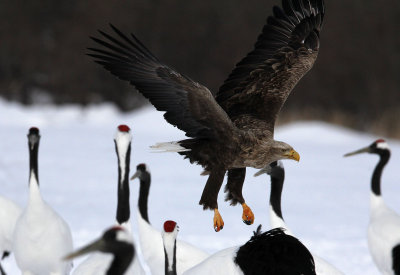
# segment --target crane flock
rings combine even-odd
[[[257,176],[265,173],[269,174],[271,179],[269,203],[269,210],[271,231],[262,232],[259,228],[253,236],[249,236],[249,241],[237,246],[224,249],[211,255],[179,239],[178,235],[179,227],[177,223],[171,220],[166,221],[162,229],[158,230],[150,224],[148,212],[148,199],[150,195],[151,174],[147,164],[141,163],[137,165],[129,184],[132,133],[128,125],[119,125],[116,130],[114,141],[117,158],[118,178],[116,186],[117,202],[115,220],[105,232],[102,237],[93,243],[73,252],[72,237],[67,223],[43,200],[39,187],[39,164],[38,160],[39,144],[41,136],[38,128],[32,126],[28,132],[29,172],[29,194],[27,206],[23,209],[13,203],[1,211],[10,215],[3,215],[2,226],[13,227],[12,233],[1,231],[3,240],[7,239],[2,252],[13,253],[22,274],[125,274],[146,274],[142,265],[150,266],[151,274],[187,274],[192,275],[216,272],[222,274],[342,274],[342,272],[308,250],[287,226],[283,216],[281,201],[285,171],[282,161],[274,162],[257,172]],[[368,231],[368,243],[371,255],[378,269],[384,274],[398,274],[400,238],[400,216],[386,206],[382,197],[381,180],[384,168],[389,161],[391,155],[390,148],[385,140],[378,139],[367,147],[345,154],[345,157],[366,153],[377,155],[380,159],[372,173],[370,202],[371,216]],[[131,228],[129,197],[129,185],[134,183],[139,179],[139,194],[137,201],[136,221],[139,231],[139,244],[135,244]],[[72,259],[95,251],[101,252],[87,258],[78,266],[72,267]],[[1,275],[8,272],[1,268]],[[144,263],[139,260],[141,252]],[[112,256],[102,256],[105,252]]]

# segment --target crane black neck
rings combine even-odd
[[[39,178],[38,171],[38,156],[39,142],[36,142],[32,144],[29,142],[28,141],[29,153],[30,161],[29,159],[30,169],[30,173],[29,177],[30,177],[34,176],[38,185],[39,185],[39,181],[38,176]]]
[[[385,150],[379,153],[380,159],[375,168],[372,176],[371,185],[371,190],[375,195],[380,196],[381,196],[381,178],[382,172],[385,166],[388,162],[390,158],[390,152],[389,150]]]
[[[109,268],[106,273],[106,275],[123,275],[129,267],[135,255],[134,249],[133,245],[125,242],[118,242],[112,246],[114,246],[114,248],[111,253],[115,256]]]
[[[165,247],[164,246],[165,264],[165,275],[177,275],[176,264],[176,241],[175,239],[174,244],[173,255],[168,255],[168,254]],[[169,262],[169,256],[174,258],[173,259],[172,267],[170,267]]]
[[[141,215],[143,219],[149,223],[148,212],[148,201],[149,191],[151,183],[151,175],[147,171],[143,171],[141,174],[140,179],[139,198],[138,203],[138,207]]]
[[[130,206],[129,199],[130,195],[129,184],[129,175],[130,169],[129,167],[130,163],[131,145],[129,144],[127,151],[125,155],[125,159],[120,159],[120,155],[116,144],[115,142],[115,146],[118,158],[118,196],[117,209],[116,218],[118,223],[121,224],[128,221],[130,217]],[[124,166],[120,165],[124,162]],[[124,169],[124,171],[121,170]]]
[[[270,200],[270,204],[273,210],[277,216],[283,220],[283,218],[281,208],[281,198],[284,181],[285,173],[284,175],[284,171],[282,168],[282,172],[277,175],[271,175],[271,185]]]

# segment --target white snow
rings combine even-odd
[[[217,234],[213,229],[213,211],[203,211],[198,204],[206,179],[200,175],[202,167],[191,164],[176,153],[161,154],[152,152],[150,146],[160,142],[174,141],[184,138],[184,134],[164,121],[162,114],[151,107],[131,113],[121,114],[111,105],[90,106],[85,108],[74,106],[55,107],[49,106],[26,107],[0,100],[0,194],[13,200],[22,206],[26,205],[28,194],[28,163],[27,133],[30,126],[37,126],[41,132],[41,142],[39,150],[39,171],[41,195],[69,223],[73,236],[75,249],[99,237],[106,228],[112,225],[115,219],[117,191],[117,162],[113,139],[118,124],[127,124],[132,130],[132,144],[131,175],[138,163],[146,163],[152,172],[152,183],[149,200],[149,218],[153,225],[161,231],[164,221],[170,219],[176,221],[180,228],[178,238],[185,240],[211,253],[246,242],[259,223],[263,224],[263,230],[269,229],[268,214],[269,176],[252,177],[256,169],[248,169],[243,192],[247,203],[255,213],[255,223],[249,227],[241,221],[242,210],[240,206],[232,207],[224,201],[223,188],[219,196],[219,209],[225,223],[224,229]],[[367,146],[379,137],[361,133],[319,122],[297,122],[277,128],[276,138],[292,145],[301,155],[300,163],[285,159],[286,178],[283,196],[283,210],[288,227],[315,253],[319,255],[347,274],[378,274],[368,251],[366,238],[369,215],[369,188],[371,175],[378,158],[367,154],[346,158],[342,154]],[[396,169],[400,164],[400,141],[386,139],[392,150],[392,157],[383,173],[382,192],[388,206],[400,213],[399,188],[397,184]],[[136,216],[138,181],[131,181],[131,213]],[[3,262],[3,267],[11,274],[19,274],[12,256]],[[136,219],[132,218],[133,232],[138,247]]]

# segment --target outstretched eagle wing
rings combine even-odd
[[[224,110],[219,106],[214,97],[207,88],[161,63],[132,33],[130,38],[125,35],[114,26],[110,25],[117,36],[116,38],[99,30],[104,39],[91,38],[106,49],[88,48],[91,52],[87,55],[94,57],[95,61],[120,79],[128,81],[141,93],[160,111],[165,111],[164,118],[171,124],[184,131],[188,137],[199,138],[221,138],[231,135],[234,127],[232,122]]]
[[[316,60],[319,48],[319,36],[324,15],[324,5],[323,0],[282,0],[282,9],[274,5],[273,16],[267,17],[267,22],[252,51],[244,58],[236,66],[219,90],[216,97],[217,101],[234,121],[243,115],[266,121],[269,129],[273,131],[276,118],[280,110],[293,88],[302,77],[309,71]]]

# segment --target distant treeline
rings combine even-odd
[[[110,30],[108,23],[112,23],[125,32],[133,32],[162,61],[180,72],[205,85],[215,92],[238,61],[250,51],[265,22],[267,16],[271,14],[273,5],[280,4],[279,0],[192,0],[71,0],[65,1],[43,0],[37,1],[3,0],[0,4],[0,95],[10,100],[15,100],[28,104],[42,102],[91,104],[106,101],[113,101],[123,110],[130,110],[147,103],[129,84],[118,80],[86,56],[86,48],[95,45],[88,36],[98,36],[97,29]],[[315,65],[294,90],[282,112],[281,122],[297,119],[319,119],[378,133],[382,135],[400,137],[400,26],[400,0],[379,1],[373,0],[326,0],[326,14],[324,28],[321,34],[321,47],[319,57]]]

